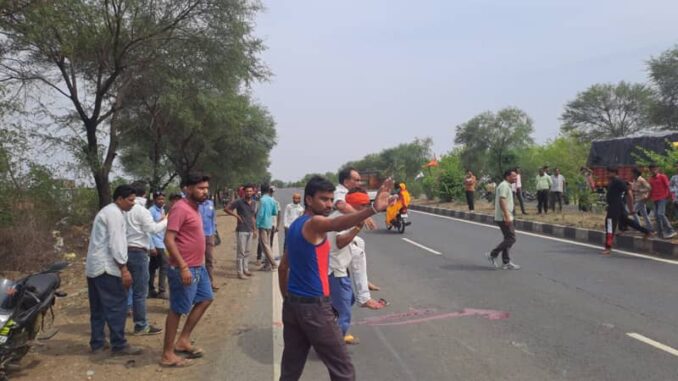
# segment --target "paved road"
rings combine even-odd
[[[361,344],[350,348],[359,380],[678,380],[678,353],[670,354],[671,348],[678,348],[678,265],[622,255],[602,258],[596,249],[519,233],[513,256],[523,268],[517,271],[492,270],[482,254],[499,242],[498,229],[415,212],[411,212],[412,225],[402,236],[382,229],[365,234],[370,279],[385,289],[374,295],[391,300],[391,306],[378,312],[355,308],[353,333],[361,339]],[[259,294],[241,325],[248,329],[224,354],[219,374],[241,374],[237,379],[272,379],[274,358],[272,322],[272,280],[269,274],[260,274],[252,284]],[[328,380],[322,363],[311,354],[302,380]],[[647,338],[668,346],[665,351],[639,340]],[[279,196],[282,204],[290,197],[283,190]],[[433,250],[417,247],[403,237]]]

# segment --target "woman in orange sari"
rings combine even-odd
[[[402,208],[406,208],[409,207],[411,201],[411,197],[408,191],[405,183],[399,183],[396,189],[398,190],[397,199],[392,203],[388,207],[386,213],[386,227],[390,226],[392,221],[394,220]]]

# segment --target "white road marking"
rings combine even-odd
[[[602,244],[600,246],[564,239],[542,235],[540,234],[516,230],[516,233],[549,240],[565,243],[602,250]],[[621,250],[613,249],[613,252],[629,256],[651,260],[676,265],[678,265],[678,261],[655,257],[648,255]],[[482,223],[471,221],[445,216],[419,211],[411,210],[412,212],[455,221],[482,226],[498,230],[499,228],[496,226],[489,225]]]
[[[678,350],[669,346],[656,341],[646,337],[637,333],[627,333],[626,335],[637,340],[649,345],[666,352],[675,356],[678,356]]]
[[[433,254],[438,255],[442,255],[442,253],[427,247],[423,245],[406,238],[403,238],[401,239],[413,245],[432,253]]]
[[[284,347],[282,317],[282,297],[279,290],[278,275],[277,271],[272,272],[272,319],[273,355],[273,380],[278,381],[280,377],[280,373],[282,353]],[[275,239],[272,249],[274,257],[280,254],[280,250],[279,239]]]

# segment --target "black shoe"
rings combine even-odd
[[[116,350],[111,351],[112,356],[116,356],[135,355],[140,355],[143,351],[143,349],[139,347],[135,347],[130,345],[126,345],[124,348]]]
[[[160,328],[155,327],[149,324],[144,329],[138,330],[135,329],[134,334],[136,336],[142,336],[155,335],[161,333],[163,330]]]

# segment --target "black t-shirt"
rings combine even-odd
[[[255,232],[255,224],[254,219],[256,215],[256,203],[253,199],[249,205],[243,198],[237,200],[232,203],[231,208],[237,211],[237,214],[241,217],[243,222],[238,221],[236,229],[236,232]]]
[[[627,184],[622,180],[616,177],[608,183],[607,193],[608,213],[616,214],[620,214],[624,213],[624,208],[625,196],[628,189]]]

